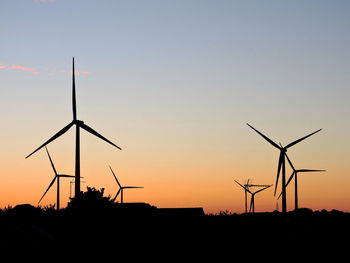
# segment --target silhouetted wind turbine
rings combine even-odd
[[[250,187],[266,187],[270,185],[262,185],[250,184],[250,179],[248,179],[246,184],[244,184],[244,187],[239,183],[235,180],[234,181],[242,187],[244,188],[245,192],[245,213],[247,213],[247,192],[248,192]]]
[[[233,180],[245,190],[245,213],[247,213],[247,193],[249,190],[249,179],[248,179],[246,184],[244,186],[240,184],[240,183],[235,180]]]
[[[76,102],[75,80],[74,57],[73,58],[72,83],[72,99],[73,119],[71,123],[70,123],[58,132],[47,141],[39,147],[26,157],[27,158],[29,157],[40,149],[56,139],[65,133],[74,125],[76,126],[76,143],[75,166],[75,197],[77,197],[80,193],[80,136],[80,128],[82,128],[88,132],[107,142],[112,145],[121,150],[121,148],[110,141],[101,135],[93,129],[85,124],[83,121],[77,119]]]
[[[293,171],[286,184],[285,187],[287,187],[289,183],[290,183],[294,176],[295,190],[295,210],[299,209],[298,208],[298,193],[297,178],[298,173],[313,172],[325,172],[326,170],[307,169],[298,169],[296,170],[293,165],[287,154],[286,155],[287,159],[290,165],[293,170]],[[278,199],[281,197],[282,193],[281,193],[278,198]]]
[[[250,213],[252,209],[253,213],[255,212],[255,194],[256,194],[272,186],[273,185],[269,185],[257,191],[252,193],[252,192],[249,191],[250,195],[251,193],[251,198],[250,211]]]
[[[126,189],[138,188],[142,188],[144,187],[132,186],[121,186],[121,185],[118,180],[116,176],[111,167],[110,165],[109,167],[119,187],[119,189],[116,195],[112,200],[115,201],[115,200],[118,196],[120,192],[121,194],[121,203],[123,203],[123,190]]]
[[[274,195],[276,195],[276,193],[278,182],[280,171],[282,167],[282,211],[284,214],[287,210],[286,203],[286,191],[285,170],[285,156],[288,148],[300,142],[314,134],[322,130],[323,129],[320,129],[293,142],[284,147],[280,146],[264,135],[253,127],[247,123],[247,125],[259,134],[272,145],[278,149],[280,150],[280,154],[279,158],[277,174],[275,188]]]
[[[246,191],[244,192],[247,192],[251,194],[251,200],[249,213],[250,212],[252,211],[254,214],[255,210],[255,194],[256,194],[272,186],[273,185],[268,185],[261,189],[254,192],[252,192],[246,187],[242,185],[238,182],[236,180],[234,181]],[[257,184],[256,186],[258,186]],[[247,214],[247,211],[246,212]]]
[[[61,209],[60,208],[60,197],[59,193],[60,179],[62,177],[71,177],[73,178],[75,176],[62,174],[57,174],[57,172],[54,165],[50,155],[46,147],[45,145],[45,148],[47,153],[52,167],[55,175],[54,179],[52,180],[49,186],[41,198],[38,203],[40,203],[43,198],[48,191],[54,183],[57,177],[57,210]]]

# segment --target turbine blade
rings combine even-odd
[[[38,203],[40,203],[43,198],[54,183],[56,179],[57,176],[55,176],[53,180],[51,182],[47,189],[44,193],[42,197],[41,198]]]
[[[46,151],[48,155],[50,161],[55,174],[57,177],[57,172],[54,165],[48,150],[46,146],[45,147]]]
[[[284,155],[286,156],[288,161],[290,165],[294,172],[295,170],[295,169],[292,163],[287,154]]]
[[[327,170],[322,170],[308,169],[301,169],[297,171],[300,172],[324,172]]]
[[[61,174],[56,175],[59,177],[71,178],[75,178],[75,176],[71,175]],[[84,177],[79,177],[82,178]]]
[[[121,186],[121,185],[118,180],[111,167],[112,166],[109,166],[112,173],[116,181],[119,186],[120,188]]]
[[[113,199],[113,201],[117,198],[121,190],[120,188],[117,193]]]
[[[86,124],[82,123],[78,123],[79,126],[92,134],[107,142],[112,145],[121,150],[121,148],[110,141],[104,137],[88,126]]]
[[[283,158],[284,152],[281,151],[279,159],[278,168],[277,174],[275,187],[274,196],[276,195],[276,192],[278,184],[279,177],[282,163],[283,162]]]
[[[273,185],[269,185],[269,186],[263,188],[253,193],[256,194],[272,186]]]
[[[252,195],[251,199],[249,212],[251,212],[254,200],[254,196]]]
[[[312,133],[297,140],[287,145],[285,148],[286,149],[296,144],[309,137],[318,132],[322,130],[323,129],[320,129]]]
[[[250,127],[259,134],[266,140],[275,147],[279,149],[281,148],[281,147],[266,136],[247,123],[248,126]]]
[[[75,82],[75,71],[74,62],[74,58],[73,56],[73,61],[72,78],[72,102],[73,116],[73,120],[76,120],[77,116],[76,115],[76,99]]]
[[[266,187],[271,185],[250,185],[250,187]]]
[[[74,123],[70,123],[53,136],[47,141],[43,144],[30,154],[26,157],[24,158],[28,158],[29,157],[40,149],[48,144],[54,140],[62,135],[70,129],[73,124]]]
[[[250,189],[248,189],[235,180],[234,180],[238,185],[242,187],[242,188],[250,193],[252,193],[248,190]]]
[[[282,195],[282,192],[281,192],[278,197],[277,200],[279,200]]]
[[[144,188],[144,187],[130,186],[125,186],[121,188],[126,189],[139,188]]]
[[[290,182],[293,178],[296,173],[296,171],[293,171],[293,172],[287,182],[285,187],[287,187]]]

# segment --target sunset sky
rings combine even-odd
[[[77,117],[123,149],[119,150],[86,132],[81,130],[81,174],[83,178],[82,191],[88,187],[105,188],[105,194],[114,196],[119,189],[107,165],[111,165],[122,184],[140,186],[145,189],[124,190],[124,202],[146,202],[159,207],[203,207],[206,213],[217,213],[221,211],[244,212],[244,192],[233,180],[243,183],[249,178],[256,184],[275,184],[279,152],[245,124],[250,124],[276,142],[285,145],[318,129],[322,131],[289,149],[288,154],[296,168],[325,169],[325,173],[300,174],[298,178],[299,194],[299,207],[307,207],[315,210],[336,209],[350,212],[350,1],[259,1],[154,0],[146,1],[66,0],[0,0],[0,128],[0,208],[25,203],[36,205],[54,176],[47,154],[43,148],[28,159],[24,158],[72,120],[72,57],[74,56],[76,69]],[[47,145],[58,172],[74,175],[75,129]],[[272,211],[277,208],[272,186],[255,197],[255,211]],[[70,198],[70,179],[61,181],[61,207],[65,207]],[[42,201],[42,206],[56,203],[56,187],[52,187]],[[287,210],[294,209],[294,182],[287,189]],[[287,165],[287,180],[292,170]]]

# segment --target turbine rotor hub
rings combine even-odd
[[[80,125],[78,124],[83,124],[84,122],[80,120],[76,120],[72,121],[74,122],[74,124]]]

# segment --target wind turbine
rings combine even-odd
[[[323,129],[320,129],[291,143],[284,147],[280,146],[264,135],[253,127],[247,123],[247,125],[259,134],[272,145],[278,149],[280,150],[280,154],[279,158],[277,174],[275,187],[274,196],[276,196],[276,192],[279,178],[280,171],[282,168],[282,211],[283,213],[287,212],[286,201],[286,190],[285,169],[285,158],[288,147],[289,148],[309,137],[314,134],[322,130]]]
[[[256,194],[272,186],[273,185],[268,185],[261,189],[254,192],[252,192],[246,187],[240,184],[239,182],[235,181],[238,185],[239,185],[247,192],[251,194],[251,200],[249,212],[251,212],[251,210],[254,214],[255,210],[255,194]]]
[[[326,170],[307,169],[298,169],[296,170],[289,158],[287,154],[286,155],[287,159],[290,165],[293,170],[293,171],[286,184],[285,187],[287,187],[289,183],[290,183],[294,176],[295,190],[295,210],[299,209],[298,208],[298,192],[297,181],[298,173],[313,172],[325,172]],[[278,198],[278,199],[280,198],[282,193],[281,193]]]
[[[245,213],[247,213],[247,192],[249,192],[249,188],[252,187],[266,187],[270,185],[260,185],[250,184],[250,179],[248,179],[246,185],[245,183],[243,187],[239,182],[238,183],[235,179],[234,181],[242,187],[245,191]]]
[[[47,153],[52,167],[55,175],[54,179],[52,180],[49,186],[41,198],[38,203],[40,203],[43,198],[48,191],[54,183],[57,177],[57,210],[61,209],[60,208],[60,197],[59,193],[60,179],[61,177],[65,177],[67,178],[71,177],[71,178],[75,176],[62,174],[57,174],[57,172],[54,165],[48,150],[47,149],[45,145],[45,148]]]
[[[244,186],[240,184],[240,183],[235,180],[233,180],[245,190],[245,213],[247,213],[247,193],[249,190],[249,179],[248,179],[246,184]]]
[[[80,128],[81,128],[103,140],[107,142],[117,148],[121,150],[121,148],[113,143],[107,139],[90,127],[86,125],[83,121],[77,119],[76,102],[75,80],[74,57],[73,58],[72,83],[72,99],[73,119],[70,123],[58,132],[43,144],[26,157],[27,158],[39,150],[65,133],[74,125],[76,126],[76,145],[75,151],[76,149],[75,156],[75,197],[78,197],[80,193],[80,136]]]
[[[250,213],[252,209],[253,213],[255,212],[255,194],[256,194],[272,186],[273,185],[269,185],[255,192],[253,192],[253,193],[249,191],[251,195],[251,199],[250,210]]]
[[[123,190],[126,189],[138,188],[142,188],[144,187],[132,186],[121,186],[121,185],[118,180],[116,176],[111,167],[110,165],[109,167],[119,187],[119,189],[116,195],[113,199],[113,202],[118,196],[120,192],[121,194],[121,203],[123,203]]]

